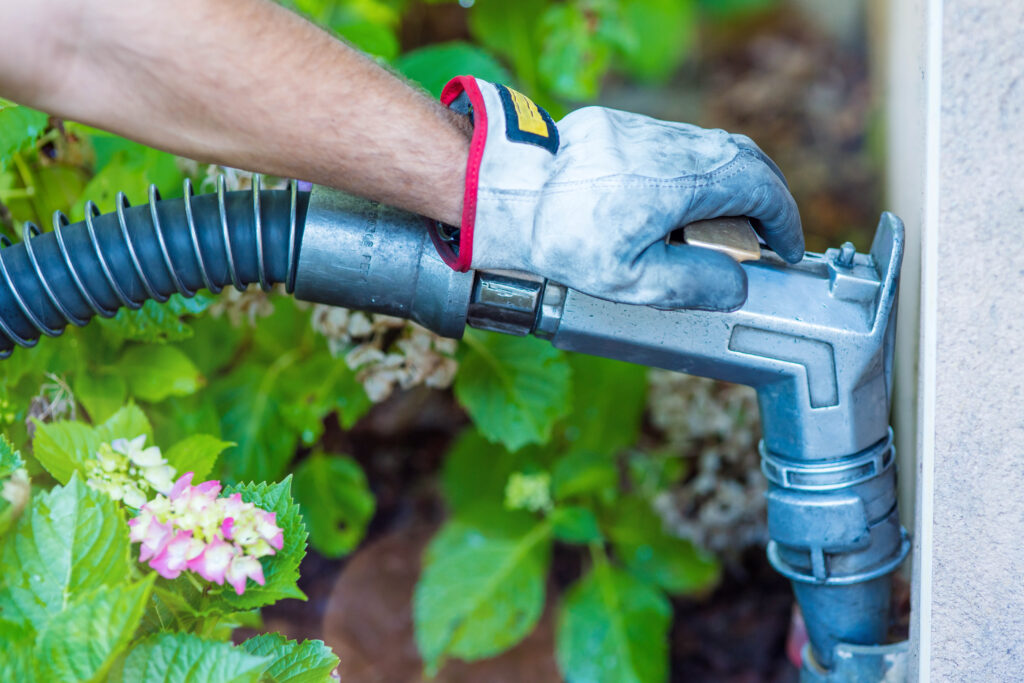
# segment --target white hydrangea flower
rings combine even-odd
[[[177,473],[164,457],[157,446],[145,447],[146,435],[141,435],[132,439],[121,438],[102,444],[94,455],[94,461],[88,472],[87,485],[106,494],[116,501],[121,501],[136,509],[144,504],[152,492],[165,494],[172,488]]]

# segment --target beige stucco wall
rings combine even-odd
[[[904,473],[915,472],[916,490],[912,646],[919,680],[1008,681],[1024,678],[1024,363],[1024,179],[1019,166],[1024,153],[1024,3],[1001,0],[898,0],[882,6],[887,19],[886,66],[890,205],[906,219],[911,239],[901,304],[896,421]]]

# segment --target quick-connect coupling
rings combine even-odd
[[[833,664],[835,646],[840,643],[871,645],[886,642],[891,588],[890,574],[902,563],[911,548],[907,532],[900,526],[897,507],[895,459],[891,433],[876,445],[846,458],[823,461],[790,461],[774,455],[761,446],[762,468],[771,485],[766,495],[769,533],[768,558],[775,569],[792,581],[807,627],[816,660],[827,669]]]

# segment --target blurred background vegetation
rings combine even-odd
[[[198,431],[233,442],[220,475],[228,481],[278,479],[290,472],[312,536],[301,585],[312,602],[287,601],[264,611],[264,626],[298,638],[323,637],[341,657],[343,681],[415,681],[430,673],[442,681],[533,681],[794,680],[784,650],[792,603],[786,583],[770,571],[762,557],[765,536],[755,400],[745,388],[560,353],[541,342],[471,332],[458,346],[395,319],[296,303],[282,295],[252,290],[148,304],[21,351],[0,366],[0,427],[19,445],[30,447],[33,420],[105,419],[127,401],[137,402],[152,419],[161,446]],[[880,138],[868,72],[862,4],[801,0],[281,0],[436,96],[450,76],[467,73],[513,85],[559,116],[583,104],[597,104],[749,134],[779,163],[798,201],[811,251],[850,239],[863,249],[879,213]],[[138,204],[154,182],[166,197],[178,196],[185,176],[206,192],[219,172],[227,175],[229,188],[248,188],[252,177],[236,170],[205,167],[84,126],[0,102],[0,229],[16,241],[26,221],[47,227],[55,210],[80,220],[86,198],[111,211],[117,190]]]

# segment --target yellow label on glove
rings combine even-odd
[[[521,131],[538,135],[548,137],[548,127],[536,104],[526,96],[512,88],[508,88],[518,120],[518,126]]]

